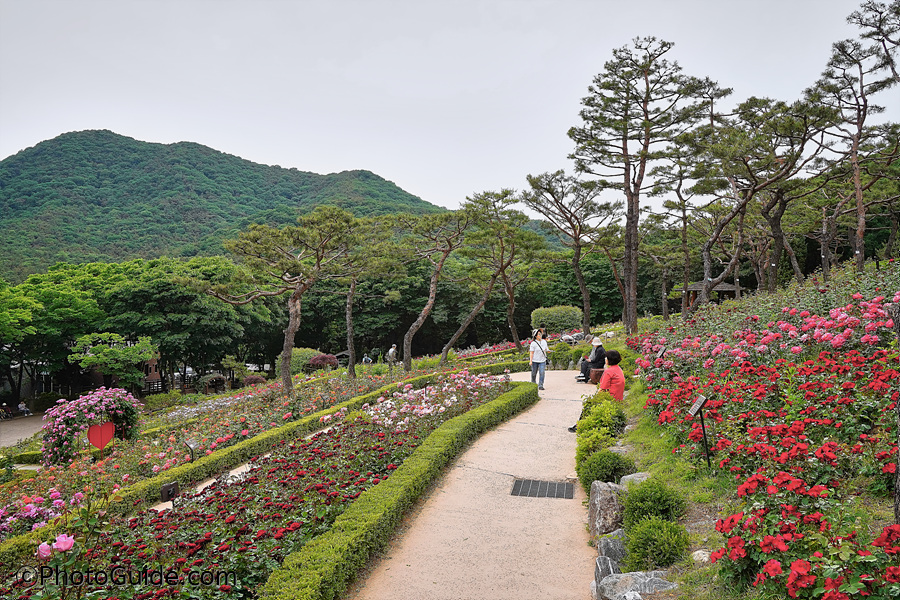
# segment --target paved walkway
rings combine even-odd
[[[574,476],[575,435],[566,430],[580,415],[582,395],[591,392],[594,387],[575,382],[576,371],[547,371],[545,386],[536,405],[478,439],[452,465],[427,498],[422,500],[365,578],[353,584],[345,597],[349,600],[509,600],[535,599],[588,600],[597,551],[588,545],[586,496],[576,480],[574,499],[534,498],[511,496],[514,479],[561,481]],[[513,380],[529,381],[530,373],[516,373]]]
[[[44,423],[42,420],[42,415],[34,415],[30,417],[18,417],[11,420],[0,420],[0,447],[12,446],[20,440],[28,438],[40,430]]]

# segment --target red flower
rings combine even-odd
[[[779,561],[774,559],[770,559],[764,566],[762,570],[771,576],[775,576],[783,573],[782,567]]]

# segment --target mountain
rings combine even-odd
[[[340,206],[362,217],[398,212],[427,213],[444,210],[400,189],[397,185],[368,171],[358,170],[325,175],[258,164],[194,143],[161,144],[144,142],[103,130],[65,133],[0,161],[0,277],[14,283],[57,262],[112,262],[130,259],[222,253],[221,241],[232,236],[252,222],[284,225],[295,222],[297,216],[323,203]]]

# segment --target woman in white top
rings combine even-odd
[[[536,376],[539,374],[538,385],[540,390],[544,390],[545,369],[547,360],[548,348],[547,342],[543,338],[543,333],[539,330],[535,332],[534,340],[531,342],[529,351],[531,366],[531,382],[535,383]]]

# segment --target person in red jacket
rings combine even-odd
[[[606,353],[606,367],[597,388],[603,390],[608,390],[611,395],[617,400],[622,401],[624,397],[624,375],[619,365],[621,360],[621,356],[619,352],[615,350],[611,350]],[[571,432],[576,432],[577,424],[567,428]]]

